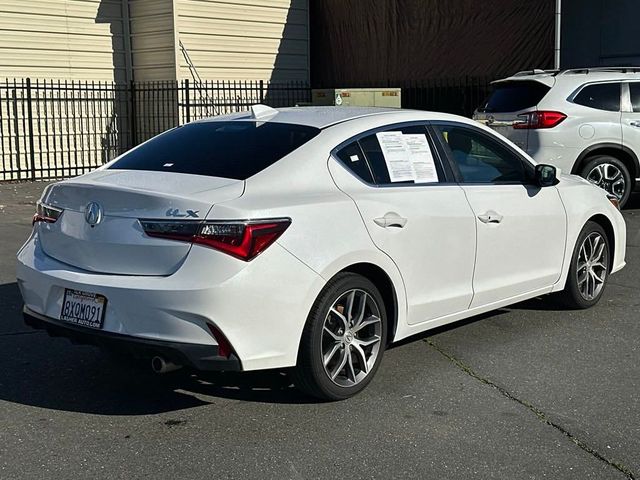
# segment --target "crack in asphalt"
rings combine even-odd
[[[28,335],[42,333],[44,332],[34,331],[24,331],[22,332],[14,332],[0,333],[0,337],[9,336],[24,335]]]
[[[640,288],[636,286],[625,285],[623,284],[617,283],[610,281],[608,281],[607,284],[610,285],[617,286],[617,287],[629,289],[634,290],[640,290]]]
[[[606,457],[597,450],[578,438],[562,426],[552,420],[541,410],[528,402],[517,397],[504,388],[477,373],[469,366],[445,350],[429,339],[423,340],[431,347],[450,361],[458,368],[468,375],[486,385],[495,389],[503,396],[523,406],[536,415],[541,421],[557,430],[567,437],[576,445],[599,460],[614,468],[623,474],[630,480],[636,480],[636,474],[629,468],[621,463]]]

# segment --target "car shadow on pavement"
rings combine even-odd
[[[623,210],[627,210],[640,209],[640,191],[632,193]]]
[[[0,400],[13,403],[57,410],[108,415],[139,415],[159,413],[191,408],[215,403],[218,398],[267,403],[310,403],[316,401],[300,393],[292,386],[285,372],[274,371],[235,373],[194,373],[186,369],[162,375],[152,373],[149,364],[122,362],[96,347],[75,345],[66,339],[49,337],[45,332],[33,330],[23,324],[21,316],[22,304],[17,283],[0,285]]]
[[[23,324],[21,313],[22,304],[17,283],[0,285],[0,392],[0,400],[18,404],[58,410],[106,415],[141,415],[167,412],[214,404],[220,399],[265,403],[286,404],[319,403],[293,387],[286,371],[230,372],[195,372],[185,369],[162,375],[153,374],[147,362],[124,362],[95,347],[75,345],[63,338],[51,338],[45,332],[32,330]],[[483,320],[495,319],[514,310],[555,310],[561,308],[547,296],[476,316],[421,333],[394,344],[392,349]]]

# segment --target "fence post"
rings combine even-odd
[[[130,91],[131,113],[130,125],[131,137],[131,149],[137,145],[137,112],[136,91],[136,87],[135,82],[131,79],[130,86]]]
[[[189,79],[185,79],[184,81],[185,91],[185,96],[186,118],[186,122],[189,123],[191,119],[190,106],[190,100],[189,83]]]
[[[27,101],[28,123],[29,147],[30,169],[31,175],[31,179],[35,181],[35,162],[34,139],[33,119],[32,102],[31,79],[27,77],[26,82],[27,92]]]
[[[260,104],[264,104],[264,82],[263,80],[259,80],[259,92]]]

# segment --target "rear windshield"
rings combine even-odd
[[[317,135],[321,130],[311,127],[291,124],[267,122],[232,121],[230,122],[206,122],[189,124],[173,129],[154,138],[135,149],[126,153],[109,168],[119,169],[174,172],[245,180],[273,164]]]
[[[482,112],[493,112],[497,113],[506,112],[515,112],[536,106],[549,91],[550,87],[539,82],[533,81],[513,81],[496,84],[486,103],[478,110]]]

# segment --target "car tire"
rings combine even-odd
[[[588,309],[598,303],[605,289],[608,279],[611,261],[609,240],[602,226],[590,220],[583,228],[575,244],[565,288],[559,295],[559,300],[567,307],[573,309]]]
[[[297,366],[294,370],[293,377],[295,386],[304,392],[314,397],[325,400],[340,400],[348,398],[363,390],[372,380],[381,362],[387,339],[387,318],[384,303],[380,292],[370,280],[356,273],[343,272],[335,276],[320,293],[309,314],[302,336],[299,349]]]
[[[580,175],[594,184],[617,196],[618,197],[621,209],[625,205],[629,198],[633,187],[633,180],[627,167],[622,161],[615,157],[607,155],[600,155],[589,159],[582,169]]]

